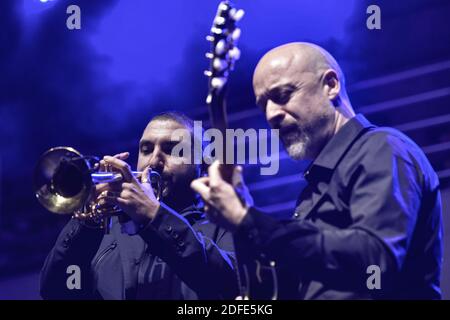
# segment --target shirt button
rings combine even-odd
[[[182,241],[178,242],[178,246],[181,248],[183,248],[185,244],[183,243],[185,242]]]
[[[170,234],[172,230],[172,228],[169,224],[167,227],[166,225],[166,232]]]
[[[175,234],[174,232],[173,237],[175,240],[179,238],[179,236],[176,232]]]

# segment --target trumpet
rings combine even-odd
[[[120,173],[99,171],[99,158],[94,156],[84,156],[72,147],[56,147],[48,150],[42,154],[34,170],[34,190],[37,198],[41,205],[51,212],[58,214],[73,214],[75,218],[90,222],[96,225],[107,227],[109,217],[120,212],[119,207],[113,207],[107,210],[99,208],[98,204],[95,200],[95,185],[101,183],[107,183],[121,181],[123,178]],[[149,170],[149,181],[158,201],[161,196],[161,177],[157,171]],[[135,177],[141,176],[142,172],[136,171],[132,172]]]

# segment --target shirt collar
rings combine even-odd
[[[321,151],[317,157],[309,166],[305,171],[304,176],[309,181],[316,178],[320,175],[324,174],[327,176],[331,174],[341,159],[361,133],[371,127],[375,127],[361,114],[358,114],[347,122],[330,140]]]
[[[203,202],[199,201],[198,203],[194,204],[191,205],[181,211],[180,214],[184,216],[186,218],[190,217],[196,220],[198,220],[204,218],[204,207]]]

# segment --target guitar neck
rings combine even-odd
[[[215,90],[216,92],[212,96],[212,101],[208,104],[211,126],[211,127],[220,130],[225,138],[226,129],[228,128],[227,113],[226,101],[227,85],[220,90]]]

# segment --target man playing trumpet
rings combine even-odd
[[[101,162],[102,167],[110,167],[122,175],[123,181],[96,185],[97,206],[103,212],[117,206],[124,212],[121,216],[111,218],[110,230],[107,234],[76,218],[71,219],[59,236],[44,265],[41,276],[41,293],[44,299],[223,299],[236,297],[237,289],[233,267],[232,240],[228,232],[206,221],[195,193],[190,188],[190,183],[202,174],[201,166],[181,161],[171,151],[178,142],[172,140],[172,132],[177,129],[187,129],[193,138],[193,121],[182,114],[169,112],[153,117],[144,131],[139,145],[138,170],[143,172],[140,179],[134,176],[128,164],[124,160],[130,155],[126,152],[113,157],[105,156]],[[73,264],[81,269],[81,285],[79,289],[71,289],[67,287],[68,269]],[[162,181],[160,202],[156,197],[148,179],[150,168],[161,175]],[[125,216],[132,220],[133,236],[123,232]]]

